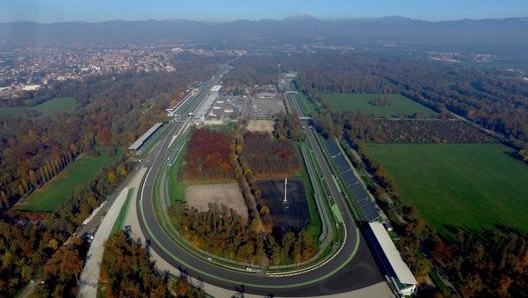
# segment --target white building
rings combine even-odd
[[[411,295],[416,292],[418,283],[414,276],[407,265],[403,260],[400,254],[386,230],[384,226],[379,222],[371,222],[369,225],[385,257],[388,264],[391,268],[386,268],[387,279],[389,280],[392,288],[402,297]]]

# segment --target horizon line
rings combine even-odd
[[[85,23],[96,24],[112,22],[140,22],[155,21],[159,22],[180,21],[195,22],[209,24],[226,24],[241,21],[259,22],[262,21],[288,21],[286,20],[296,21],[307,20],[307,19],[323,21],[338,21],[349,20],[353,21],[360,20],[379,20],[391,18],[399,18],[412,21],[417,21],[435,23],[446,22],[469,21],[502,20],[528,18],[525,16],[499,17],[473,18],[459,18],[453,19],[431,20],[416,18],[412,18],[399,15],[391,15],[376,17],[352,17],[330,18],[324,18],[316,17],[306,14],[297,14],[282,18],[264,18],[254,19],[244,18],[228,20],[197,20],[181,18],[153,19],[155,18],[137,19],[112,19],[95,21],[97,20],[84,20],[46,21],[24,20],[4,21],[0,21],[0,24],[29,23],[47,25],[69,23]]]

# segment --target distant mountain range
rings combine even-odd
[[[434,22],[410,19],[396,16],[372,18],[324,20],[305,15],[298,15],[279,20],[240,20],[222,23],[211,23],[183,20],[112,21],[96,23],[84,22],[72,22],[45,24],[30,22],[0,23],[0,43],[23,42],[130,42],[154,42],[161,41],[192,42],[229,45],[254,44],[261,42],[296,43],[321,42],[336,44],[347,44],[351,42],[371,41],[404,42],[419,44],[493,45],[508,46],[528,46],[528,18],[520,18],[444,21]]]

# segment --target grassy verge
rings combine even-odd
[[[421,118],[430,118],[436,116],[437,113],[426,107],[419,104],[400,94],[388,94],[366,93],[333,93],[325,92],[321,94],[322,101],[328,105],[332,111],[339,112],[343,112],[347,111],[354,112],[361,110],[363,113],[377,117],[395,118],[404,117],[411,117],[415,114]],[[391,103],[386,105],[374,105],[370,103],[377,99]]]
[[[500,144],[452,144],[448,145],[428,144],[367,144],[365,148],[367,155],[372,159],[381,163],[400,189],[402,201],[416,207],[426,222],[441,232],[447,232],[446,226],[450,225],[475,230],[491,229],[500,225],[528,232],[528,188],[526,183],[528,179],[528,166],[520,161],[511,157],[511,149]]]
[[[134,192],[134,188],[130,188],[128,191],[127,197],[125,202],[118,215],[114,224],[112,228],[112,232],[111,233],[113,234],[122,229],[127,215],[131,199]]]
[[[321,224],[321,219],[315,202],[314,193],[314,189],[309,178],[305,163],[309,161],[305,161],[302,165],[298,173],[292,178],[296,179],[301,180],[304,186],[305,195],[307,202],[309,210],[310,216],[310,223],[305,229],[314,239],[318,239],[322,229]],[[298,160],[302,160],[303,158],[300,153],[301,151],[299,145],[295,147],[297,148],[297,152]]]
[[[447,288],[443,281],[437,272],[438,271],[432,270],[430,274],[430,276],[435,285],[442,291],[446,290]]]
[[[306,115],[315,115],[316,111],[316,107],[314,105],[308,98],[305,94],[299,93],[297,97],[298,98],[298,102],[301,107],[303,111]]]
[[[171,202],[179,201],[181,202],[185,202],[185,191],[189,184],[184,181],[179,179],[179,172],[183,165],[184,159],[186,153],[187,147],[185,144],[180,153],[174,162],[172,166],[168,167],[168,171],[167,175],[168,179],[167,184],[168,182],[168,194],[170,197]]]
[[[100,298],[106,298],[106,296],[104,292],[104,286],[98,286],[97,289],[97,296],[95,297]]]
[[[111,157],[107,156],[105,148],[100,148],[98,151],[100,155],[96,157],[83,156],[67,167],[64,171],[43,187],[35,191],[27,198],[15,206],[15,210],[39,211],[52,212],[58,208],[62,202],[66,200],[72,196],[76,187],[83,185],[91,181],[99,170],[113,163],[119,159],[121,155],[121,151]]]
[[[67,112],[73,112],[76,107],[76,103],[74,97],[62,97],[58,98],[54,98],[39,105],[31,107],[4,107],[0,108],[0,119],[3,119],[20,115],[27,112],[31,110],[35,111],[43,116],[51,116]]]

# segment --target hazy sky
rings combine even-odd
[[[297,14],[308,14],[318,18],[351,18],[393,16],[395,15],[424,20],[448,20],[468,18],[478,19],[485,18],[528,17],[528,0],[325,0],[263,0],[259,1],[251,0],[146,0],[0,0],[0,22],[5,22],[27,20],[41,22],[80,21],[100,21],[120,19],[124,20],[167,19],[182,19],[208,21],[227,21],[239,19],[278,19]]]

